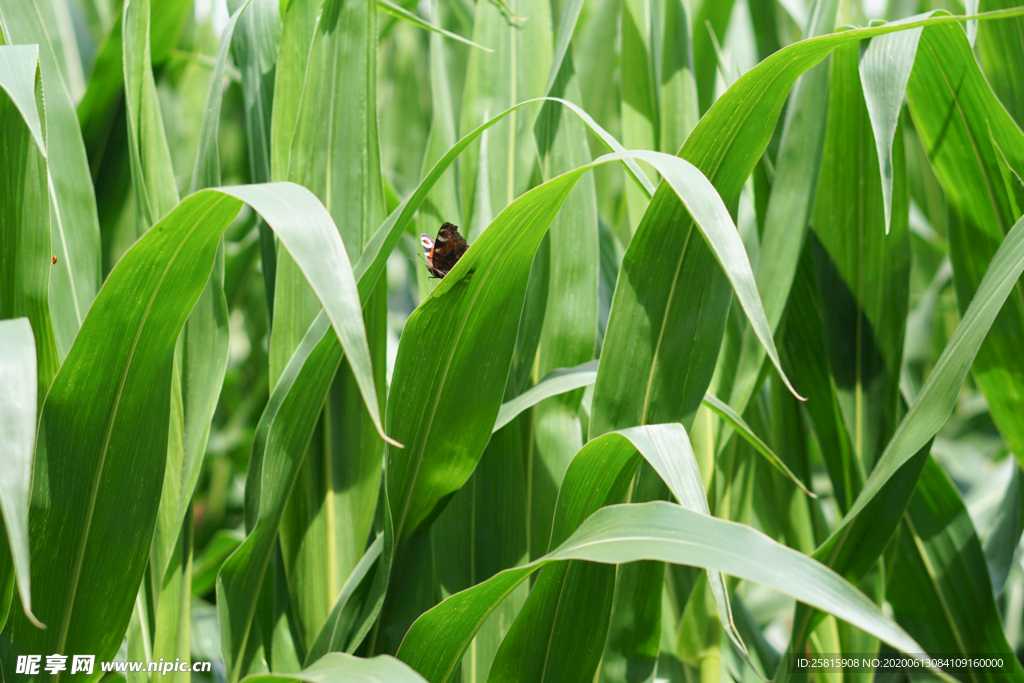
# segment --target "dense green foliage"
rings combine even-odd
[[[97,661],[213,661],[211,673],[36,673],[35,678],[154,682],[513,681],[1024,681],[1024,566],[1018,553],[1024,522],[1024,12],[1008,0],[890,0],[883,10],[861,0],[226,0],[0,0],[0,621],[0,679],[22,681],[24,655],[95,655]],[[429,278],[417,234],[435,235],[443,221],[457,224],[472,246],[444,279]],[[914,666],[808,672],[792,662],[809,657],[901,657]],[[928,658],[996,658],[1002,668],[937,664]]]

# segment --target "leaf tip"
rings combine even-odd
[[[404,445],[382,432],[381,431],[381,435],[384,441],[393,446],[399,449],[404,449]]]
[[[41,630],[46,630],[47,626],[37,618],[29,608],[25,608],[24,613],[28,620],[36,627]]]

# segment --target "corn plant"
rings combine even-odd
[[[1024,567],[1017,552],[1024,526],[1024,9],[1007,0],[445,0],[0,0],[0,662],[0,678],[158,683],[414,681],[1023,681]]]

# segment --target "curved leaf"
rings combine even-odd
[[[570,368],[561,368],[551,372],[535,385],[515,398],[503,403],[499,411],[498,416],[492,429],[492,433],[497,431],[509,423],[523,412],[536,405],[547,398],[590,385],[596,380],[599,360],[595,360]]]
[[[815,557],[844,574],[857,577],[867,570],[887,542],[891,532],[879,535],[875,515],[861,513],[872,504],[900,468],[929,444],[953,410],[959,391],[981,346],[1004,302],[1024,270],[1024,218],[1012,229],[996,253],[968,309],[925,383],[916,400],[902,421],[841,524],[815,553]]]
[[[488,52],[493,52],[493,50],[428,22],[422,19],[417,15],[387,0],[377,0],[377,5],[378,9],[398,18],[406,21],[420,28],[436,33],[478,49]]]
[[[803,554],[779,544],[750,527],[710,517],[663,501],[603,508],[588,518],[566,541],[544,557],[526,566],[505,571],[486,582],[449,598],[416,621],[397,655],[434,683],[447,681],[479,622],[519,583],[546,563],[569,559],[618,564],[641,560],[654,560],[709,568],[769,587],[841,618],[910,655],[924,651],[904,630],[883,615],[879,607],[836,573]]]
[[[4,453],[4,465],[0,478],[0,505],[9,548],[0,548],[0,555],[10,551],[14,572],[14,576],[0,576],[0,590],[8,596],[6,580],[16,579],[25,616],[35,627],[45,628],[32,613],[29,543],[29,513],[30,491],[37,411],[36,351],[31,326],[27,317],[0,321],[0,440],[0,452]],[[0,606],[0,625],[6,620],[8,604]]]
[[[39,67],[46,106],[45,117],[45,140],[47,145],[51,243],[58,258],[50,273],[50,306],[53,331],[59,358],[65,357],[100,286],[100,238],[95,196],[74,102],[76,78],[58,58],[64,53],[57,15],[68,8],[50,3],[0,2],[0,32],[7,44],[39,45]]]
[[[108,277],[42,407],[34,470],[30,530],[32,582],[39,592],[34,607],[50,628],[42,632],[15,613],[0,639],[4,659],[26,651],[95,653],[98,659],[109,659],[120,644],[149,554],[167,445],[171,359],[175,341],[209,274],[221,234],[241,208],[241,198],[249,202],[276,229],[283,244],[305,267],[331,318],[340,321],[336,331],[350,357],[369,364],[355,284],[339,236],[324,208],[302,188],[285,184],[203,191],[188,198],[137,242]],[[372,392],[367,402],[372,412],[377,403]]]
[[[736,293],[778,366],[777,358],[743,246],[721,199],[704,176],[685,160],[656,152],[634,151],[605,155],[593,163],[555,178],[523,195],[504,210],[407,321],[398,353],[388,405],[388,428],[411,447],[400,456],[389,451],[387,462],[387,481],[398,544],[409,539],[436,515],[444,501],[465,482],[477,462],[495,423],[517,331],[530,265],[545,230],[582,173],[596,165],[626,158],[641,158],[654,166],[697,218],[697,224],[734,285]],[[474,400],[468,404],[464,399],[466,392],[472,392]]]
[[[381,656],[365,659],[342,653],[330,653],[300,672],[275,674],[271,673],[251,675],[242,680],[251,683],[332,683],[339,681],[358,683],[423,683],[424,679],[403,663],[390,656]]]

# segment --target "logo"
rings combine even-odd
[[[436,278],[442,278],[449,273],[467,250],[469,246],[463,237],[459,234],[457,226],[446,222],[441,226],[436,239],[432,240],[427,234],[421,234],[421,244],[427,263],[427,267],[432,276]]]

